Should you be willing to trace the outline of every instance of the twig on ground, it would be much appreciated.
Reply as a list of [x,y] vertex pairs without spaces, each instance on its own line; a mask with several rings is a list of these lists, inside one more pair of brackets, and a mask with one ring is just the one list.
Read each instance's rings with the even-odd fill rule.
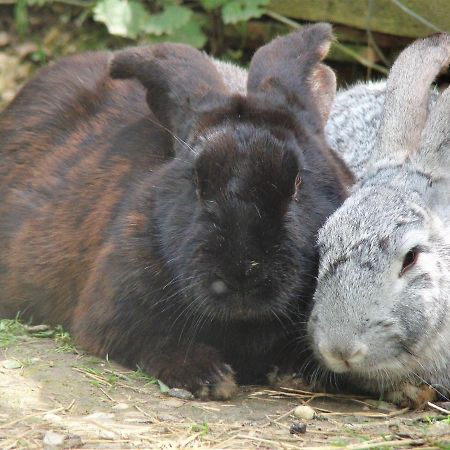
[[47,414],[53,414],[57,412],[66,411],[70,410],[73,406],[75,404],[75,400],[71,400],[73,401],[66,407],[62,407],[51,410],[45,411],[43,411],[24,416],[18,419],[0,425],[0,429],[4,429],[21,422],[30,418],[36,417]]
[[450,415],[450,411],[439,406],[431,402],[427,402],[428,406],[429,406],[439,411]]

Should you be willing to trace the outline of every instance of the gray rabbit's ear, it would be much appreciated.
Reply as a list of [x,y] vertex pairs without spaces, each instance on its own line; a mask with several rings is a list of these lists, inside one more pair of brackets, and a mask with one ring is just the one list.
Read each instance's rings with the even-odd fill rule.
[[135,78],[147,89],[147,102],[150,108],[163,125],[176,133],[180,138],[185,139],[186,135],[197,112],[209,104],[213,103],[226,94],[227,90],[219,73],[210,59],[203,53],[189,46],[181,44],[164,43],[146,47],[138,47],[126,49],[115,53],[110,62],[110,74],[112,78],[119,79]]
[[253,57],[250,66],[247,87],[249,94],[265,95],[275,106],[287,106],[295,115],[299,121],[308,123],[316,129],[322,129],[326,122],[336,93],[336,80],[333,71],[325,65],[320,63],[328,52],[332,38],[332,30],[330,24],[320,23],[314,25],[306,26],[300,30],[275,39],[258,50]]
[[431,84],[441,70],[450,63],[450,37],[447,33],[433,35],[427,38],[416,41],[404,50],[397,59],[391,70],[387,81],[385,103],[380,127],[377,137],[375,159],[372,163],[377,166],[385,164],[399,164],[418,151],[423,131],[427,120]]
[[419,151],[414,161],[417,165],[423,167],[423,171],[428,172],[433,179],[439,179],[446,178],[450,180],[450,88],[447,88],[439,97],[433,106],[422,134]]
[[419,150],[417,155],[411,161],[419,171],[429,175],[431,183],[428,191],[430,206],[439,208],[442,213],[446,211],[450,214],[449,206],[450,190],[450,88],[447,88],[440,96],[430,112],[429,117],[423,132]]

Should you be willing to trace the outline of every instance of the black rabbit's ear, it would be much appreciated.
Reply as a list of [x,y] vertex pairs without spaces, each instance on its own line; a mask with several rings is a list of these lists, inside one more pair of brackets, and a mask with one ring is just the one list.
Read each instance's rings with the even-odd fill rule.
[[179,44],[164,43],[146,47],[129,48],[114,54],[110,63],[110,74],[112,78],[120,79],[135,78],[147,89],[147,101],[150,108],[163,125],[176,133],[180,138],[185,139],[187,130],[196,113],[209,102],[214,102],[226,93],[226,88],[220,75],[211,61],[205,54],[187,45]]
[[285,104],[291,109],[300,121],[306,121],[321,129],[326,122],[336,93],[336,80],[333,71],[325,65],[320,63],[328,52],[332,38],[332,30],[330,24],[321,23],[304,27],[300,30],[274,40],[257,51],[252,59],[249,72],[247,89],[251,93],[262,93],[276,104]]

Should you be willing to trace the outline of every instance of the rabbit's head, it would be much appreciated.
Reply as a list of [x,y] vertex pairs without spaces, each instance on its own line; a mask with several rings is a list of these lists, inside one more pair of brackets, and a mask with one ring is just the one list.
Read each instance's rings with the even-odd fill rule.
[[325,219],[341,202],[345,195],[345,171],[339,160],[331,155],[324,143],[323,128],[335,94],[335,78],[332,71],[320,63],[328,49],[331,37],[330,25],[319,24],[277,39],[258,50],[251,61],[246,96],[230,93],[210,58],[196,50],[183,45],[165,44],[149,48],[126,50],[113,57],[110,73],[116,78],[136,77],[147,88],[147,102],[159,121],[173,136],[176,156],[165,168],[164,181],[157,192],[158,198],[160,237],[165,259],[177,286],[189,303],[195,305],[212,318],[247,319],[287,314],[289,305],[312,292],[317,268],[317,257],[314,241],[318,229]]
[[325,367],[334,372],[347,374],[367,388],[381,390],[399,381],[423,377],[432,382],[431,374],[447,370],[450,356],[450,245],[448,213],[449,208],[450,126],[450,90],[440,96],[431,112],[427,111],[431,83],[438,73],[450,63],[450,35],[439,34],[415,42],[402,53],[394,64],[387,82],[385,106],[373,158],[364,178],[355,187],[349,198],[328,220],[319,233],[320,263],[318,283],[308,329],[314,351]]

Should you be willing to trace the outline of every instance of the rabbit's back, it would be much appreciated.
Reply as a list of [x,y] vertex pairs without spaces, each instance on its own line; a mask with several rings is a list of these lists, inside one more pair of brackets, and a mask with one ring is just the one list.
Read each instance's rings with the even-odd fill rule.
[[30,304],[40,304],[33,316],[36,321],[67,323],[99,248],[106,239],[113,222],[115,212],[130,194],[130,187],[146,171],[157,166],[167,158],[167,138],[153,125],[142,86],[134,81],[115,81],[108,77],[108,53],[94,53],[68,58],[40,72],[21,92],[0,117],[0,244],[3,250],[0,255],[0,284],[2,288],[0,308],[3,314],[15,315],[18,309],[31,315]]

